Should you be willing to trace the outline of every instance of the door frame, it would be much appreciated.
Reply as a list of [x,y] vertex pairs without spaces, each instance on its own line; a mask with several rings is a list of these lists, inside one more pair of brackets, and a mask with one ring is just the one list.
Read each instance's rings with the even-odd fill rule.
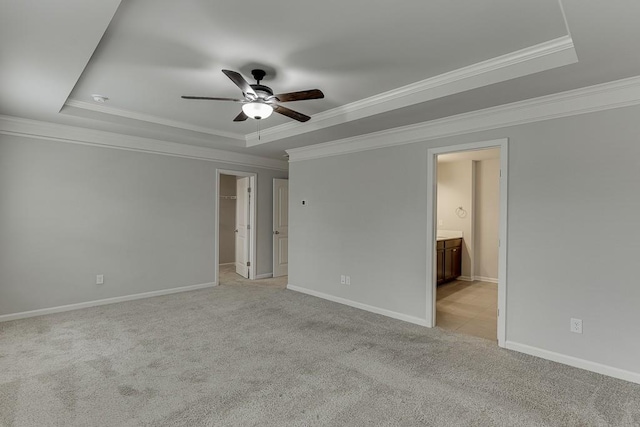
[[247,172],[222,169],[216,169],[216,177],[215,226],[215,284],[219,285],[219,241],[220,237],[219,232],[220,210],[220,175],[229,175],[250,178],[251,197],[251,201],[249,219],[250,228],[249,239],[249,279],[256,279],[256,259],[257,237],[257,197],[258,193],[257,182],[257,173],[253,173]]
[[[276,208],[277,210],[276,201],[276,180],[284,180],[289,181],[289,178],[273,178],[272,199],[273,199],[272,203],[273,207],[272,222],[272,227],[275,228],[276,216]],[[272,277],[276,277],[276,249],[275,244],[276,238],[275,234],[272,234]],[[289,208],[289,204],[287,204],[287,209]],[[287,240],[288,238],[288,231],[287,233]],[[288,264],[288,258],[287,260],[287,266]]]
[[437,155],[465,151],[470,151],[494,148],[500,148],[500,166],[501,172],[500,185],[499,230],[498,285],[498,321],[497,330],[498,346],[505,347],[506,342],[507,288],[507,270],[508,218],[507,214],[508,200],[508,138],[432,148],[427,150],[427,247],[427,264],[427,290],[426,319],[429,327],[436,327],[436,307],[437,275],[435,253],[437,229]]

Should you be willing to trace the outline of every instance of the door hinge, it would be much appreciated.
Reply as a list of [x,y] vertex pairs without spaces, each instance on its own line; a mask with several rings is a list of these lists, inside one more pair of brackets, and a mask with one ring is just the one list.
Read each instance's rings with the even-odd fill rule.
[[249,223],[247,226],[247,230],[250,230],[251,229],[251,225]]
[[251,187],[248,187],[247,190],[248,193],[251,193]]
[[246,263],[247,268],[248,267],[252,266],[251,265],[251,264],[248,260]]

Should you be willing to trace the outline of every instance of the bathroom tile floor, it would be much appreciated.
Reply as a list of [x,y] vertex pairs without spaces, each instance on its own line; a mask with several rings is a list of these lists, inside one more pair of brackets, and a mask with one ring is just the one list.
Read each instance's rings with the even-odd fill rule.
[[472,282],[460,281],[454,281],[438,286],[437,290],[436,317],[436,325],[443,329],[487,339],[497,342],[497,284],[493,283],[477,281]]

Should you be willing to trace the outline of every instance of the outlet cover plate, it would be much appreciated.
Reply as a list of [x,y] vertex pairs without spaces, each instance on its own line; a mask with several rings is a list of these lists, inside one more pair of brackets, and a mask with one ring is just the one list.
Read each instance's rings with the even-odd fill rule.
[[582,319],[571,318],[570,321],[570,331],[574,333],[582,334]]

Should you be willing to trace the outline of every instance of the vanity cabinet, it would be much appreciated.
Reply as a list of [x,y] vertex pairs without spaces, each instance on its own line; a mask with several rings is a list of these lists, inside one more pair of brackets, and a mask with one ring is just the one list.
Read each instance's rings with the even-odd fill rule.
[[453,238],[451,239],[439,240],[436,245],[437,263],[437,284],[441,284],[455,279],[461,275],[462,249],[462,238]]

